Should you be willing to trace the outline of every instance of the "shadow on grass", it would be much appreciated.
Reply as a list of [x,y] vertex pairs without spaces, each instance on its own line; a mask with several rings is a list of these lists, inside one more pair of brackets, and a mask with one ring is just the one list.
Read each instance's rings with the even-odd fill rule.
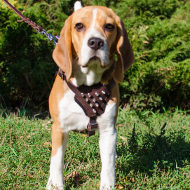
[[165,130],[166,124],[160,129],[160,134],[157,135],[149,133],[144,134],[142,138],[143,140],[140,146],[138,143],[138,137],[134,126],[128,145],[124,144],[117,147],[117,152],[118,156],[123,156],[130,155],[130,159],[126,159],[126,161],[119,164],[117,168],[124,173],[128,173],[132,170],[141,172],[145,173],[150,176],[152,175],[156,163],[160,170],[164,169],[166,171],[170,169],[174,170],[178,167],[184,167],[186,162],[190,163],[190,143],[185,141],[185,131],[182,130],[177,132],[170,132],[169,136],[165,134]]
[[43,110],[45,111],[40,111],[37,109],[31,109],[21,108],[21,109],[17,107],[15,108],[3,108],[0,104],[0,116],[4,118],[6,118],[8,116],[13,115],[18,117],[22,117],[25,116],[30,119],[34,119],[35,118],[40,119],[44,119],[48,117],[49,117],[49,111],[46,111],[49,109]]
[[69,190],[71,187],[71,186],[75,188],[79,188],[84,182],[85,184],[85,180],[81,178],[83,177],[78,174],[80,173],[74,172],[73,171],[72,176],[71,174],[69,181],[68,179],[66,185],[65,190]]

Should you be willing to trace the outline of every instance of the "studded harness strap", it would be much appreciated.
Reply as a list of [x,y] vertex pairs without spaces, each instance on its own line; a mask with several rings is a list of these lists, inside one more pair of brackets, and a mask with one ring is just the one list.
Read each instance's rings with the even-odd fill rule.
[[95,134],[95,131],[98,127],[97,120],[96,122],[97,117],[104,113],[107,103],[109,100],[111,96],[111,91],[115,83],[113,79],[109,80],[108,84],[104,84],[100,83],[90,86],[87,86],[83,85],[79,87],[74,86],[70,81],[67,81],[64,73],[60,68],[58,72],[58,73],[61,78],[66,81],[67,85],[75,94],[74,100],[78,103],[85,113],[89,118],[89,122],[85,131],[81,131],[82,133],[86,133],[90,136]]

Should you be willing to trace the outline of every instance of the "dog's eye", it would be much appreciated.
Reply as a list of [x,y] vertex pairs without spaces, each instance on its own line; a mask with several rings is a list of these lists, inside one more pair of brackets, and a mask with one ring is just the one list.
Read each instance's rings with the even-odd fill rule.
[[113,31],[115,27],[113,24],[107,23],[109,24],[106,24],[104,25],[104,29],[108,31]]
[[81,31],[86,27],[81,23],[77,23],[75,26],[75,29],[80,32]]

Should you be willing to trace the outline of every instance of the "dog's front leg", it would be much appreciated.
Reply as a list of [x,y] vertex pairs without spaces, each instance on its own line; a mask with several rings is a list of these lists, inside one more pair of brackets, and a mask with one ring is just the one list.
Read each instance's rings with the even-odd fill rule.
[[50,174],[46,188],[46,189],[51,190],[55,189],[62,190],[64,189],[64,179],[63,175],[64,163],[64,155],[68,138],[68,133],[63,133],[59,127],[58,125],[53,124],[52,129],[52,150],[51,157],[50,170]]
[[100,131],[100,138],[99,142],[101,158],[102,167],[101,172],[101,177],[100,190],[109,190],[114,189],[115,181],[115,165],[116,147],[116,132],[114,124],[111,128],[110,126],[106,128],[105,127],[102,131],[100,127],[99,133]]

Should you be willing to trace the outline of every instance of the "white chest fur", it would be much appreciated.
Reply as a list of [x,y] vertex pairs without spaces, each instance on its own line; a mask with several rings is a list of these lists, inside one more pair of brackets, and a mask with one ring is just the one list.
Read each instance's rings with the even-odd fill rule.
[[[74,94],[70,89],[64,96],[61,100],[59,104],[59,119],[61,124],[61,128],[62,128],[64,132],[68,132],[72,130],[83,130],[87,128],[87,125],[89,121],[89,119],[85,114],[82,108],[75,102],[74,98]],[[106,107],[105,111],[102,115],[97,118],[97,122],[100,128],[102,129],[113,126],[114,122],[114,119],[117,113],[117,107],[115,102],[111,103],[108,103]]]

